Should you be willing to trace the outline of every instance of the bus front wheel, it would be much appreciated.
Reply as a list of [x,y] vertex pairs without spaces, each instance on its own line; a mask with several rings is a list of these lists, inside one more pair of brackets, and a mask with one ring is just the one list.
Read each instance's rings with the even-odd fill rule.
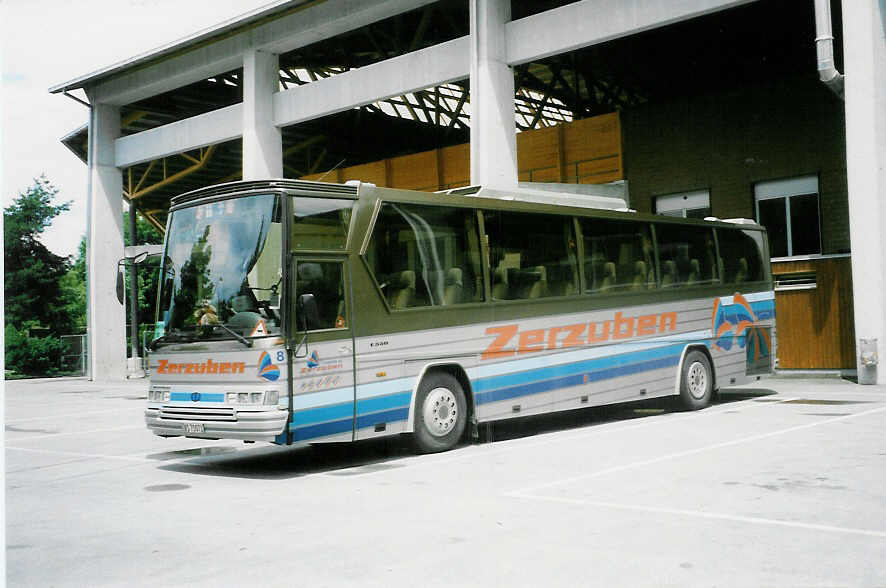
[[711,400],[713,388],[713,373],[709,359],[703,352],[693,350],[687,353],[684,360],[681,372],[680,399],[683,407],[687,410],[697,410],[708,406]]
[[452,448],[458,443],[465,429],[467,420],[466,402],[464,392],[456,378],[446,372],[431,372],[424,377],[417,392],[414,421],[415,425],[414,440],[417,450],[422,453],[441,452]]

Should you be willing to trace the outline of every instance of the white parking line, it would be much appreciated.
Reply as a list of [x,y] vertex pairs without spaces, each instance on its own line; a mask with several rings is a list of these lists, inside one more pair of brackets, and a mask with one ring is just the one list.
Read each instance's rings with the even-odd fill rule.
[[60,433],[54,433],[21,437],[9,438],[7,434],[7,440],[16,443],[27,441],[61,437],[77,435],[83,435],[95,433],[112,432],[137,429],[145,429],[145,425],[139,425],[137,426],[130,426],[101,429],[82,431],[75,431]]
[[145,408],[138,408],[129,406],[99,411],[92,411],[76,413],[62,413],[55,415],[47,415],[20,419],[18,418],[6,421],[6,425],[16,425],[20,423],[32,422],[40,420],[63,419],[67,420],[78,417],[112,413],[126,411],[138,411],[140,415]]
[[538,501],[553,502],[574,505],[613,509],[658,514],[685,516],[728,521],[751,524],[787,527],[800,529],[886,538],[886,531],[882,531],[797,522],[757,517],[750,517],[720,513],[642,506],[550,496],[533,495],[517,492],[507,494],[511,497]]
[[151,459],[127,456],[120,456],[100,454],[95,454],[79,452],[18,447],[6,445],[5,449],[19,451],[43,454],[58,455],[96,459],[120,460],[127,461],[132,461],[148,463],[158,463]]
[[528,494],[544,489],[590,479],[613,473],[634,469],[658,463],[727,447],[749,443],[794,432],[861,417],[886,411],[886,406],[878,408],[792,427],[701,447],[617,466],[589,473],[544,483],[505,493],[505,495],[526,498]]

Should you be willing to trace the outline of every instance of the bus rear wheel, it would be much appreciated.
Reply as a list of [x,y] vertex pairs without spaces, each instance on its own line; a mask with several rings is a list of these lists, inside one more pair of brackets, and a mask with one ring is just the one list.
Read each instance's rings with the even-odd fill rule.
[[431,453],[445,451],[455,446],[463,435],[467,421],[466,401],[463,389],[455,377],[445,372],[431,372],[423,378],[418,390],[415,403],[414,430],[414,442],[417,450],[422,453]]
[[683,408],[687,410],[697,410],[708,406],[711,400],[714,382],[713,373],[709,359],[703,352],[693,350],[688,352],[685,356],[681,372],[680,398]]

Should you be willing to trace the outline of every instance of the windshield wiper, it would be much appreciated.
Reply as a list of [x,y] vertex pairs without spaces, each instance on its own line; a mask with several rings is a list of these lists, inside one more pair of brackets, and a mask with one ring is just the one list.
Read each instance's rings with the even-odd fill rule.
[[253,345],[253,341],[245,337],[233,330],[228,327],[222,323],[217,323],[210,326],[215,327],[220,327],[233,336],[240,342],[247,346],[251,348]]
[[177,342],[186,342],[193,341],[193,338],[186,337],[177,333],[168,333],[154,339],[148,344],[148,348],[152,351],[156,350],[158,344]]

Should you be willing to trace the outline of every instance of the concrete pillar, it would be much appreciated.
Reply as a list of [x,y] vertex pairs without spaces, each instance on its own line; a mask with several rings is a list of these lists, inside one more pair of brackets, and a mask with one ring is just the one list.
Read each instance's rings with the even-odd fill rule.
[[280,129],[274,126],[273,105],[273,94],[279,90],[279,60],[278,55],[266,52],[251,50],[244,55],[243,88],[243,133],[242,176],[244,180],[253,179],[279,178],[283,176],[282,136]]
[[126,372],[125,311],[117,296],[118,261],[124,256],[122,205],[123,184],[122,171],[115,166],[114,142],[120,135],[120,107],[101,104],[92,99],[89,129],[89,172],[87,248],[88,375],[93,380],[123,380]]
[[[842,0],[845,83],[846,141],[856,345],[858,353],[859,383],[886,384],[886,270],[886,36],[886,0]],[[865,365],[861,358],[863,352],[874,349],[864,343],[875,339],[879,366]]]
[[513,70],[507,65],[505,25],[510,19],[510,0],[470,0],[471,61],[470,88],[471,117],[470,134],[471,184],[507,189],[516,187],[518,182]]

